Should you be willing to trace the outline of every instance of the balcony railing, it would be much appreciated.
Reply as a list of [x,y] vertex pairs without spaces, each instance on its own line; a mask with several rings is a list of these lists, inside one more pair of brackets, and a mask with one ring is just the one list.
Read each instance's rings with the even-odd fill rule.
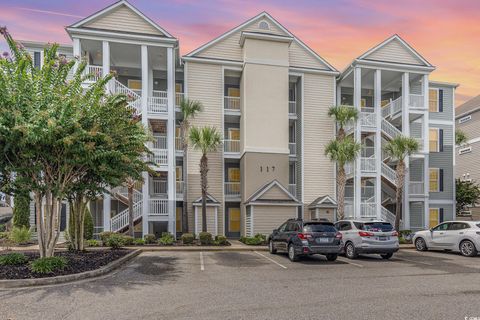
[[352,162],[345,164],[344,168],[345,172],[346,175],[349,176],[347,175],[352,175],[354,171],[354,167]]
[[155,135],[154,133],[153,148],[156,149],[167,149],[167,137],[164,135]]
[[148,105],[147,109],[149,113],[154,114],[162,113],[167,112],[168,108],[167,107],[168,103],[167,92],[165,91],[161,91],[153,90],[151,94],[152,95],[147,97]]
[[296,196],[296,184],[289,184],[288,186],[288,190],[292,195]]
[[360,115],[360,122],[361,126],[370,127],[376,127],[376,114],[372,112],[361,112]]
[[224,96],[224,109],[229,110],[240,110],[240,97],[238,97]]
[[289,151],[290,155],[294,156],[295,154],[296,156],[296,142],[289,142]]
[[176,181],[176,194],[179,195],[183,195],[184,183],[184,181]]
[[150,200],[149,201],[149,214],[151,215],[164,216],[168,216],[168,201],[170,200],[164,199],[152,199]]
[[424,185],[425,185],[423,181],[410,181],[409,186],[409,193],[413,195],[424,195]]
[[362,204],[361,202],[361,217],[364,218],[372,218],[377,216],[376,211],[376,203],[367,202],[363,202]]
[[84,77],[85,76],[89,75],[91,77],[87,80],[90,81],[95,82],[101,79],[103,75],[103,66],[87,65],[83,73]]
[[296,115],[296,101],[289,101],[289,114],[292,115]]
[[375,163],[376,161],[375,157],[362,157],[361,160],[361,171],[364,172],[374,172],[376,171],[376,167]]
[[151,183],[151,192],[150,192],[152,196],[158,196],[163,197],[167,196],[168,192],[168,182],[165,180],[152,180]]
[[410,102],[409,106],[412,108],[415,108],[422,109],[426,108],[424,101],[424,95],[412,94],[410,94]]
[[178,108],[180,105],[182,100],[184,99],[185,95],[184,93],[177,92],[175,95],[175,104]]
[[240,151],[240,140],[224,140],[224,152],[233,153],[239,153]]
[[151,149],[151,150],[153,154],[149,155],[149,161],[154,163],[155,165],[160,166],[164,166],[168,164],[168,150],[166,149]]
[[239,197],[240,195],[240,182],[226,182],[224,183],[225,195],[227,197]]

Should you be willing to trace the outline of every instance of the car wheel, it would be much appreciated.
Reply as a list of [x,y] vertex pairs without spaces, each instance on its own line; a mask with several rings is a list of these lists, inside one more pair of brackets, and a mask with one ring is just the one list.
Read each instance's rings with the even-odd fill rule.
[[393,253],[389,253],[385,254],[381,254],[380,256],[384,259],[387,260],[391,258],[393,255]]
[[328,261],[333,261],[337,260],[338,255],[336,254],[327,254],[326,257]]
[[358,257],[358,252],[357,254],[354,244],[350,242],[348,242],[345,247],[345,253],[346,257],[350,259],[354,259]]
[[293,262],[298,261],[298,256],[295,252],[293,244],[289,244],[288,249],[288,255],[289,259]]
[[460,251],[463,256],[471,257],[476,256],[478,252],[477,251],[472,241],[468,240],[465,240],[460,243]]
[[275,254],[277,253],[277,249],[275,249],[274,244],[272,240],[270,240],[269,243],[269,250],[270,254]]
[[415,247],[417,251],[427,251],[428,249],[426,245],[425,240],[422,238],[417,238],[415,241]]

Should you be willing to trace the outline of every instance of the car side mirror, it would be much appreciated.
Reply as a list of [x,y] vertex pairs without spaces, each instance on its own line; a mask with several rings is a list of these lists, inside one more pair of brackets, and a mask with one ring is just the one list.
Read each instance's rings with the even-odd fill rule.
[[430,228],[429,231],[432,232],[435,230],[432,228]]

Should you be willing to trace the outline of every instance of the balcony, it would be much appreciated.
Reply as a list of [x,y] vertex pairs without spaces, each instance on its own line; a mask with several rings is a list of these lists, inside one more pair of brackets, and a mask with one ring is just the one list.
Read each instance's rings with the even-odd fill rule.
[[409,106],[410,108],[419,109],[425,109],[426,107],[424,101],[424,95],[412,94],[410,94],[409,99]]
[[168,108],[168,103],[167,92],[165,91],[161,91],[153,90],[150,97],[149,95],[147,98],[148,106],[147,105],[147,110],[149,114],[159,114],[167,112]]
[[376,211],[376,203],[374,202],[362,202],[360,205],[361,209],[360,214],[361,218],[374,218],[377,216]]
[[89,75],[90,77],[87,81],[91,82],[95,82],[99,80],[103,77],[103,67],[101,66],[91,65],[87,65],[84,71],[83,70],[83,75],[85,76]]
[[296,101],[289,101],[289,115],[292,116],[296,116]]
[[224,152],[227,153],[240,153],[240,140],[224,140]]
[[421,196],[425,195],[425,191],[424,186],[425,185],[423,181],[410,181],[409,186],[409,194],[412,195],[421,195]]
[[184,181],[176,181],[176,195],[179,196],[183,196],[184,186]]
[[150,189],[150,193],[151,197],[167,197],[168,193],[168,182],[165,180],[151,180]]
[[169,215],[168,208],[168,200],[166,199],[152,199],[150,200],[149,201],[149,215],[162,216],[167,216]]
[[376,172],[376,161],[375,157],[361,157],[361,171],[362,173],[366,172],[367,173]]
[[373,109],[372,107],[372,111],[366,112],[362,111],[360,114],[360,123],[362,127],[369,129],[374,129],[376,126],[376,115],[373,111]]
[[175,106],[178,107],[180,106],[182,100],[184,99],[185,95],[184,93],[177,92],[175,95]]
[[148,160],[157,166],[164,166],[168,165],[168,150],[166,149],[151,149],[152,154],[148,156]]
[[224,187],[225,197],[228,198],[239,198],[240,196],[240,182],[226,182],[224,183]]
[[240,97],[238,97],[224,96],[224,108],[225,110],[240,111]]
[[290,156],[296,156],[296,142],[289,142],[289,152]]
[[182,137],[175,137],[175,150],[178,151],[183,151],[182,143],[181,138]]

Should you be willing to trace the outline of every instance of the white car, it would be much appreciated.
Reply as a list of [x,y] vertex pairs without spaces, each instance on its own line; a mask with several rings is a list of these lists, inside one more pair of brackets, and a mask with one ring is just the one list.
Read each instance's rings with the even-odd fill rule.
[[458,252],[465,256],[472,257],[477,255],[480,250],[480,221],[448,221],[442,223],[431,229],[422,231],[416,232],[413,238],[413,242],[418,251],[425,251],[429,249],[440,249]]

